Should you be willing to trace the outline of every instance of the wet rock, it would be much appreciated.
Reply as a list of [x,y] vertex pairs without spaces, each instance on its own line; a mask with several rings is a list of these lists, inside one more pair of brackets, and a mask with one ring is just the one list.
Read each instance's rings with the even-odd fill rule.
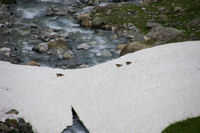
[[62,33],[62,37],[67,38],[69,38],[70,34],[67,32],[63,34]]
[[12,109],[7,112],[5,113],[8,114],[17,114],[15,115],[19,114],[19,111],[15,110],[16,109]]
[[157,27],[153,27],[149,33],[148,32],[147,37],[149,37],[154,40],[156,40],[156,45],[163,44],[173,40],[175,41],[178,37],[183,35],[183,31],[178,30],[173,28],[168,28],[161,26],[155,26]]
[[32,23],[28,26],[30,26],[30,28],[38,28],[40,27],[36,24]]
[[54,4],[53,6],[49,8],[46,14],[46,16],[63,16],[67,15],[68,11],[62,7],[56,7]]
[[79,50],[86,50],[90,48],[90,46],[84,43],[77,46],[78,51]]
[[18,123],[16,119],[6,119],[5,122],[7,126],[8,124],[8,127],[17,127]]
[[56,37],[56,33],[54,33],[52,29],[44,27],[41,27],[41,29],[40,27],[36,33],[36,36],[37,38],[42,40],[43,41],[47,42],[51,40],[51,39],[55,39]]
[[18,33],[22,36],[28,35],[32,33],[31,32],[30,30],[26,30],[24,31],[18,30]]
[[112,55],[112,53],[111,52],[107,50],[103,50],[101,53],[102,56],[105,57],[111,57]]
[[56,40],[54,40],[47,43],[49,49],[58,50],[67,50],[68,48],[67,44],[64,40],[60,39]]
[[146,45],[147,44],[137,42],[133,42],[133,43],[126,44],[126,45],[121,51],[120,56],[122,56],[126,54],[134,52],[145,48],[146,48],[150,47]]
[[35,61],[31,61],[27,63],[27,65],[32,66],[39,66],[41,65],[37,62]]
[[85,14],[80,14],[77,18],[80,22],[81,26],[90,27],[91,27],[92,23],[90,19],[91,19],[90,16],[90,14],[88,13],[83,13]]
[[75,12],[76,14],[76,9],[73,8],[75,7],[69,6],[68,6],[67,10],[68,8],[68,13],[74,14]]
[[63,57],[65,59],[69,59],[73,58],[74,54],[72,51],[69,51],[65,53],[64,52]]
[[41,53],[47,52],[48,48],[48,45],[45,43],[40,43],[40,44],[34,47],[33,48],[32,50],[36,52]]
[[10,50],[12,49],[7,47],[4,47],[0,48],[0,53],[4,53],[12,51]]
[[117,39],[119,37],[117,35],[113,35],[112,38],[113,39]]
[[58,57],[59,59],[63,59],[63,55],[61,54],[59,54]]

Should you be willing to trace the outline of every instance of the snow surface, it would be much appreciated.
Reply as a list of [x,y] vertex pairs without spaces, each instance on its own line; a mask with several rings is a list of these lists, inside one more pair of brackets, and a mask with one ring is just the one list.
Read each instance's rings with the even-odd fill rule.
[[[159,133],[167,126],[173,122],[187,118],[200,115],[200,41],[186,42],[169,44],[146,49],[126,55],[118,59],[113,60],[90,68],[71,70],[52,69],[52,68],[16,65],[5,62],[0,62],[0,119],[7,117],[3,114],[10,109],[15,108],[20,112],[19,116],[23,116],[25,120],[30,122],[38,133],[60,133],[66,126],[71,124],[72,118],[71,109],[71,105],[74,107],[80,118],[91,133]],[[57,77],[55,73],[64,73],[63,77]],[[116,63],[123,64],[123,67],[116,67]],[[125,61],[130,61],[133,63],[127,66]]]

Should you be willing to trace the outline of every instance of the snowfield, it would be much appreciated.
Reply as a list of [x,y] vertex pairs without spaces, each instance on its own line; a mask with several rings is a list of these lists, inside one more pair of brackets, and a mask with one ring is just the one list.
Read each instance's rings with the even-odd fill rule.
[[[11,64],[7,62],[0,62],[0,119],[2,120],[8,117],[4,113],[13,108],[21,112],[17,115],[23,117],[32,124],[35,130],[39,133],[59,133],[68,125],[72,123],[71,105],[72,105],[85,125],[91,133],[161,133],[162,130],[171,123],[186,118],[200,115],[200,41],[195,41],[191,42],[186,42],[169,44],[146,49],[126,55],[120,58],[90,68],[71,70],[65,70],[40,67],[17,65]],[[55,76],[58,72],[65,75],[61,77]],[[125,64],[128,61],[132,61],[130,65]],[[122,64],[122,67],[117,67],[116,64]],[[15,117],[10,115],[9,117]]]

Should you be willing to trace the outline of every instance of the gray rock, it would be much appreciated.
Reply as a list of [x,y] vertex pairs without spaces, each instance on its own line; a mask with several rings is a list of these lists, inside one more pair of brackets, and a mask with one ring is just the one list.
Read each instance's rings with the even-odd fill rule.
[[97,18],[96,16],[92,22],[92,26],[95,27],[101,27],[104,23],[102,19],[97,16]]
[[102,56],[107,57],[111,57],[112,55],[112,53],[111,52],[107,50],[103,50],[101,53]]
[[149,33],[148,32],[147,37],[149,37],[154,40],[156,40],[156,45],[162,44],[172,41],[174,41],[179,37],[183,35],[183,31],[178,30],[173,28],[168,28],[161,26],[155,26],[157,27],[153,27]]
[[91,19],[90,21],[91,18],[89,13],[84,13],[79,15],[78,14],[77,18],[80,22],[81,26],[90,27],[91,27]]
[[151,29],[151,28],[155,27],[160,26],[160,24],[152,22],[147,22],[146,27]]
[[58,57],[59,59],[63,59],[63,55],[61,54],[59,54]]
[[196,27],[200,28],[200,18],[196,18],[192,20],[187,23],[187,27]]
[[78,51],[79,50],[86,50],[90,48],[90,46],[84,43],[77,46]]
[[59,40],[54,40],[47,43],[49,49],[60,50],[60,51],[67,50],[68,49],[68,45],[67,45],[66,41],[65,41],[61,39],[57,39]]
[[32,50],[36,52],[41,53],[47,52],[48,48],[48,47],[47,43],[40,43],[40,44],[33,48]]
[[61,35],[65,38],[69,38],[69,35],[71,35],[67,32],[65,32],[65,33]]
[[12,49],[7,47],[4,47],[0,48],[0,53],[4,53],[12,51],[10,50]]
[[120,56],[122,56],[126,54],[134,52],[145,48],[146,48],[150,47],[146,45],[147,44],[136,42],[131,42],[133,43],[125,44],[127,45],[123,47],[121,51]]
[[72,51],[69,51],[65,53],[64,52],[63,57],[65,59],[69,59],[73,58],[74,54]]

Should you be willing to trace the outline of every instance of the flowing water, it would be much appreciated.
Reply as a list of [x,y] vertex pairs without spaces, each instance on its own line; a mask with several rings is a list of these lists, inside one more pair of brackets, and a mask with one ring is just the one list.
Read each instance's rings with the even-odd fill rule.
[[[45,66],[65,68],[75,68],[91,66],[113,59],[119,57],[119,53],[116,49],[116,45],[127,42],[122,38],[117,38],[113,33],[109,31],[105,31],[97,29],[84,28],[80,26],[76,19],[71,15],[57,16],[58,15],[51,16],[47,16],[48,9],[53,6],[65,8],[62,3],[54,3],[57,2],[61,2],[58,0],[52,0],[55,2],[46,2],[50,0],[41,0],[44,2],[26,2],[20,3],[13,9],[15,14],[17,17],[17,22],[20,24],[14,29],[18,31],[17,32],[21,31],[23,36],[19,36],[13,32],[10,36],[12,36],[16,44],[17,49],[21,52],[18,52],[18,56],[23,57],[21,64],[25,64],[30,61],[34,60],[40,63],[40,65]],[[67,34],[71,36],[68,39],[67,44],[73,53],[73,59],[64,59],[61,57],[57,57],[54,55],[43,54],[32,51],[32,48],[36,45],[44,41],[35,38],[39,33],[35,32],[33,27],[30,34],[25,34],[26,30],[31,30],[26,27],[36,24],[43,29],[50,29],[56,32],[57,35],[62,35]],[[90,46],[90,48],[86,50],[77,50],[77,46],[84,43]],[[93,7],[86,7],[79,10],[76,15],[82,12],[86,12],[93,9]],[[105,7],[105,3],[101,5]]]

